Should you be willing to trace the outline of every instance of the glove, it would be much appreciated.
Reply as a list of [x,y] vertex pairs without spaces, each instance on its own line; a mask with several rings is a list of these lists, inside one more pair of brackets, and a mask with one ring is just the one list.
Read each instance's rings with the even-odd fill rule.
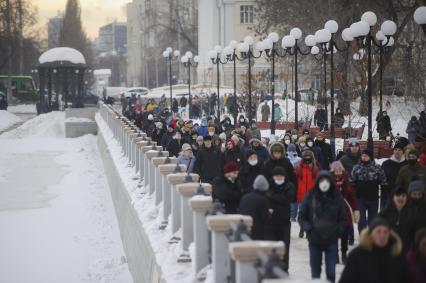
[[355,210],[354,212],[353,210],[353,222],[354,224],[358,224],[360,219],[360,214],[359,210]]

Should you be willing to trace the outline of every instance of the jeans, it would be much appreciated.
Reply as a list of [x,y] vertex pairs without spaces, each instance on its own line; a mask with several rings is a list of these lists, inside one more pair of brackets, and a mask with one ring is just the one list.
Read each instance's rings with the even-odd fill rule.
[[299,206],[297,202],[292,202],[291,205],[291,218],[293,219],[297,219],[298,212]]
[[367,226],[371,221],[373,219],[377,216],[378,212],[378,200],[369,200],[357,199],[358,203],[358,207],[360,212],[360,219],[358,224],[358,228],[359,234],[364,228],[368,227]]
[[325,253],[325,262],[326,270],[325,268],[327,280],[334,283],[335,281],[335,269],[336,261],[338,253],[338,245],[337,241],[327,246],[321,246],[310,243],[309,244],[310,263],[312,279],[320,278],[321,274],[321,270],[323,253]]

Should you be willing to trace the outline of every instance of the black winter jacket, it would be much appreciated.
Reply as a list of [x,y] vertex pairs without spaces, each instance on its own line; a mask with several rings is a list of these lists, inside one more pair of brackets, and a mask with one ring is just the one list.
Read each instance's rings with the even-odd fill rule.
[[246,164],[242,167],[241,168],[239,174],[239,178],[241,181],[243,192],[243,193],[247,193],[253,190],[253,184],[255,179],[258,175],[263,174],[264,167],[260,160],[256,166],[252,166],[246,162]]
[[212,183],[213,191],[213,199],[217,199],[223,204],[226,214],[234,214],[238,213],[240,201],[242,194],[241,185],[238,179],[233,183],[231,182],[223,176],[219,176],[214,178]]
[[220,155],[219,151],[215,147],[205,148],[204,146],[198,151],[196,161],[194,168],[194,172],[200,175],[201,182],[206,182],[211,183],[214,178],[218,176],[222,175],[222,171]]
[[384,162],[383,161],[382,168],[385,173],[387,181],[387,185],[383,187],[383,192],[388,195],[390,194],[392,190],[396,189],[395,187],[396,179],[398,175],[399,171],[403,166],[407,164],[407,162],[404,158],[402,162],[397,161],[392,157]]
[[297,188],[297,178],[294,171],[294,167],[293,166],[288,158],[284,157],[285,158],[277,159],[270,159],[266,162],[264,170],[264,175],[269,181],[272,177],[272,171],[274,168],[279,166],[284,168],[287,174],[287,180],[291,181]]
[[287,180],[286,180],[284,184],[279,186],[272,180],[270,183],[270,188],[267,194],[271,209],[273,210],[270,222],[271,225],[284,225],[290,223],[290,212],[291,204],[294,200],[296,195],[296,189],[293,183]]
[[252,217],[253,221],[253,224],[251,232],[251,238],[254,240],[266,240],[266,232],[265,228],[270,218],[268,200],[266,196],[265,192],[260,192],[255,190],[243,196],[240,202],[240,213],[244,215],[248,215]]

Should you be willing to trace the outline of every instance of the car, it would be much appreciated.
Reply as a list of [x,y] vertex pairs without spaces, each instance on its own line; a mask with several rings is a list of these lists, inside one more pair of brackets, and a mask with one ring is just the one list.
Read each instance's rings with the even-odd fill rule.
[[131,97],[133,94],[137,96],[139,95],[143,96],[148,94],[149,93],[149,89],[144,87],[137,87],[133,88],[130,88],[125,91],[121,92],[120,95],[124,95],[126,97]]

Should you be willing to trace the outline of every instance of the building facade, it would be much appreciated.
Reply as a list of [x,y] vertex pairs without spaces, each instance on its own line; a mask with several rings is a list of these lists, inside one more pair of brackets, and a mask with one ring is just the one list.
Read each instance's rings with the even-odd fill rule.
[[97,53],[108,52],[114,51],[118,53],[125,54],[127,53],[127,23],[122,23],[114,22],[101,27],[100,27],[98,35],[97,43],[96,45]]

